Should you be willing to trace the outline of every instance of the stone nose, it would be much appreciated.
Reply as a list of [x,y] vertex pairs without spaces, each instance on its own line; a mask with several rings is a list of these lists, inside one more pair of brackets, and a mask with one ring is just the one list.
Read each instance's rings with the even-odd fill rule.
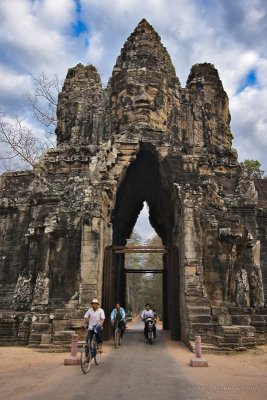
[[145,103],[149,104],[149,100],[145,91],[144,88],[140,88],[138,95],[137,95],[135,103]]

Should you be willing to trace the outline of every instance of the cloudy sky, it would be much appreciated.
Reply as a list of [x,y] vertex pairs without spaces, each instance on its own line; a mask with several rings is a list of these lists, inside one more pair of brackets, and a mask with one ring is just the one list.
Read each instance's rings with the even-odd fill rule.
[[184,86],[192,64],[206,61],[214,64],[218,70],[225,89],[230,99],[231,125],[234,136],[233,145],[238,151],[240,161],[247,158],[260,160],[267,175],[267,77],[267,0],[0,0],[0,110],[8,114],[16,114],[27,119],[27,123],[35,129],[39,129],[23,107],[23,95],[31,90],[33,78],[43,72],[52,77],[56,74],[64,79],[68,69],[80,62],[84,64],[92,63],[96,66],[102,78],[103,85],[106,85],[116,59],[126,39],[141,19],[146,18],[154,27],[160,35],[163,43],[170,53],[178,76]]

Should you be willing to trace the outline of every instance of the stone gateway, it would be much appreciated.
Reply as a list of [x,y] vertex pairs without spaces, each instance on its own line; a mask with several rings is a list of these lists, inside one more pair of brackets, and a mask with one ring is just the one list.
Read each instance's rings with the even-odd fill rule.
[[146,20],[142,20],[127,40],[117,60],[107,87],[102,87],[100,77],[94,66],[77,65],[69,70],[58,103],[57,147],[46,152],[31,172],[4,173],[1,177],[0,222],[0,342],[28,344],[32,346],[61,346],[68,343],[92,297],[98,297],[108,316],[116,300],[125,303],[125,284],[124,253],[115,253],[114,248],[125,246],[145,201],[149,207],[150,222],[162,241],[165,251],[163,257],[163,283],[164,327],[171,330],[172,339],[180,339],[190,344],[196,335],[200,335],[205,346],[219,348],[244,348],[265,342],[267,335],[267,180],[252,181],[245,177],[237,160],[237,154],[232,145],[228,99],[217,71],[211,63],[197,64],[192,67],[185,88],[181,87],[169,55],[161,43],[159,36]]

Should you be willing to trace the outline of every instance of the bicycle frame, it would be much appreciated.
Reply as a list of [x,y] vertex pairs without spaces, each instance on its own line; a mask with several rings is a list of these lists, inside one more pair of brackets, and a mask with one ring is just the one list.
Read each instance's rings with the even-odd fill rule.
[[99,350],[97,348],[96,333],[94,331],[92,337],[90,337],[89,331],[86,340],[86,342],[81,351],[81,368],[84,374],[88,373],[90,369],[92,360],[93,358],[96,365],[99,365],[101,361],[101,353],[97,351]]
[[114,339],[114,347],[117,348],[121,343],[121,327],[120,329],[119,325],[122,320],[118,321],[114,321],[113,329]]
[[89,335],[88,336],[87,340],[86,338],[86,343],[89,347],[89,348],[91,351],[91,356],[93,359],[96,355],[97,351],[97,347],[96,336],[95,331],[91,339]]

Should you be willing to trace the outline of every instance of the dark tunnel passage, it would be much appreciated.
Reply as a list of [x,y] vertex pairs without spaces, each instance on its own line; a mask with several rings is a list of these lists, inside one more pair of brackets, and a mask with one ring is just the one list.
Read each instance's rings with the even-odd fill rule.
[[162,183],[165,179],[161,176],[158,159],[153,153],[147,150],[141,150],[138,154],[136,159],[128,168],[125,176],[117,191],[116,204],[112,215],[113,229],[113,245],[125,245],[127,240],[130,236],[140,213],[143,207],[143,203],[146,201],[149,207],[149,221],[162,241],[165,246],[171,244],[171,236],[174,223],[173,207],[171,203],[171,196]]

